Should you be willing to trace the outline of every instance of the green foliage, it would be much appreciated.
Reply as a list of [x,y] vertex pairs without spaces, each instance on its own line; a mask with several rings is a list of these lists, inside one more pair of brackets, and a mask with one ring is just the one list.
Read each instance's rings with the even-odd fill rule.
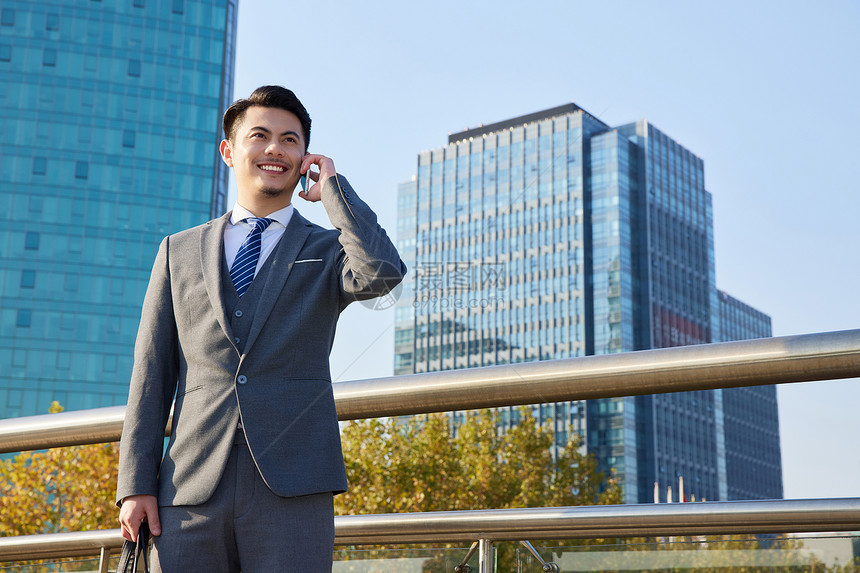
[[498,413],[488,410],[470,413],[464,423],[454,430],[444,413],[411,418],[402,423],[392,419],[377,419],[354,421],[345,425],[342,438],[350,487],[349,492],[336,498],[336,509],[341,514],[360,514],[603,504],[616,504],[621,502],[621,488],[611,476],[607,481],[596,469],[596,460],[581,453],[581,437],[575,433],[555,463],[552,458],[553,433],[551,428],[538,426],[530,411],[524,407],[520,424],[504,433],[498,431]]
[[[0,536],[10,536],[112,528],[116,526],[117,510],[114,501],[118,460],[118,444],[111,443],[51,449],[45,452],[24,452],[9,460],[0,460]],[[55,401],[51,407],[50,413],[62,412],[62,407]]]

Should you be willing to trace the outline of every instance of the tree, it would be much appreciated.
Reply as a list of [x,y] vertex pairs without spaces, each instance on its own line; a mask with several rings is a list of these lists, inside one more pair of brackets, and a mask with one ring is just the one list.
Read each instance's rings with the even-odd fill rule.
[[[44,452],[24,452],[9,460],[0,462],[0,536],[9,536],[112,528],[116,526],[117,509],[114,500],[118,460],[118,444],[110,443],[50,449]],[[64,410],[57,402],[52,402],[50,414]]]
[[612,476],[607,479],[597,470],[595,458],[581,453],[582,437],[575,433],[555,463],[552,458],[553,430],[539,426],[528,408],[523,408],[521,423],[503,434],[498,431],[499,414],[490,410],[471,412],[459,427],[453,428],[445,414],[434,414],[412,418],[405,422],[389,419],[360,420],[347,423],[341,433],[350,487],[349,492],[336,498],[336,507],[339,514],[355,514],[578,505],[611,504],[621,503],[621,489]]
[[[621,504],[621,489],[612,475],[607,480],[596,468],[596,459],[581,452],[582,438],[575,434],[554,463],[551,450],[554,439],[552,428],[539,426],[528,408],[523,408],[519,425],[503,433],[498,432],[499,414],[490,410],[471,412],[464,423],[454,428],[445,414],[434,414],[412,418],[405,422],[388,419],[359,420],[346,424],[341,435],[350,486],[349,492],[334,498],[338,514],[363,514],[606,504]],[[515,570],[515,548],[514,544],[499,544],[498,549],[499,570]],[[425,563],[424,572],[449,571],[442,552]]]

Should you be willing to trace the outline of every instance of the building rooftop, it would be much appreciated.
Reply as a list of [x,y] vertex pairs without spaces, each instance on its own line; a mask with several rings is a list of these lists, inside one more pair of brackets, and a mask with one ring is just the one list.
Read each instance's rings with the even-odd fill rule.
[[581,112],[592,119],[609,128],[609,126],[573,102],[541,111],[490,124],[484,125],[458,132],[450,134],[448,140],[448,144],[452,143],[502,130],[527,124],[532,122],[539,121],[576,112]]

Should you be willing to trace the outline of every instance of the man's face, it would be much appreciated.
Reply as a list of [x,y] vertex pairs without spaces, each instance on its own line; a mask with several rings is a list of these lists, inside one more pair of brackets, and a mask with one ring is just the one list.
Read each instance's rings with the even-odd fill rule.
[[226,164],[234,169],[240,201],[260,195],[265,199],[284,199],[283,206],[288,205],[300,176],[301,161],[305,154],[305,146],[300,120],[292,113],[282,109],[257,106],[250,106],[236,129],[232,141],[224,140],[221,145],[221,154]]

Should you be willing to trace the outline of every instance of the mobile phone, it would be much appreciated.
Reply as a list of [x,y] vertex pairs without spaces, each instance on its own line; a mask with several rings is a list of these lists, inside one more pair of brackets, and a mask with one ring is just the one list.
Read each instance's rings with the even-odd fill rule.
[[310,175],[310,167],[308,171],[300,176],[300,184],[303,192],[306,194],[314,183],[314,182]]

